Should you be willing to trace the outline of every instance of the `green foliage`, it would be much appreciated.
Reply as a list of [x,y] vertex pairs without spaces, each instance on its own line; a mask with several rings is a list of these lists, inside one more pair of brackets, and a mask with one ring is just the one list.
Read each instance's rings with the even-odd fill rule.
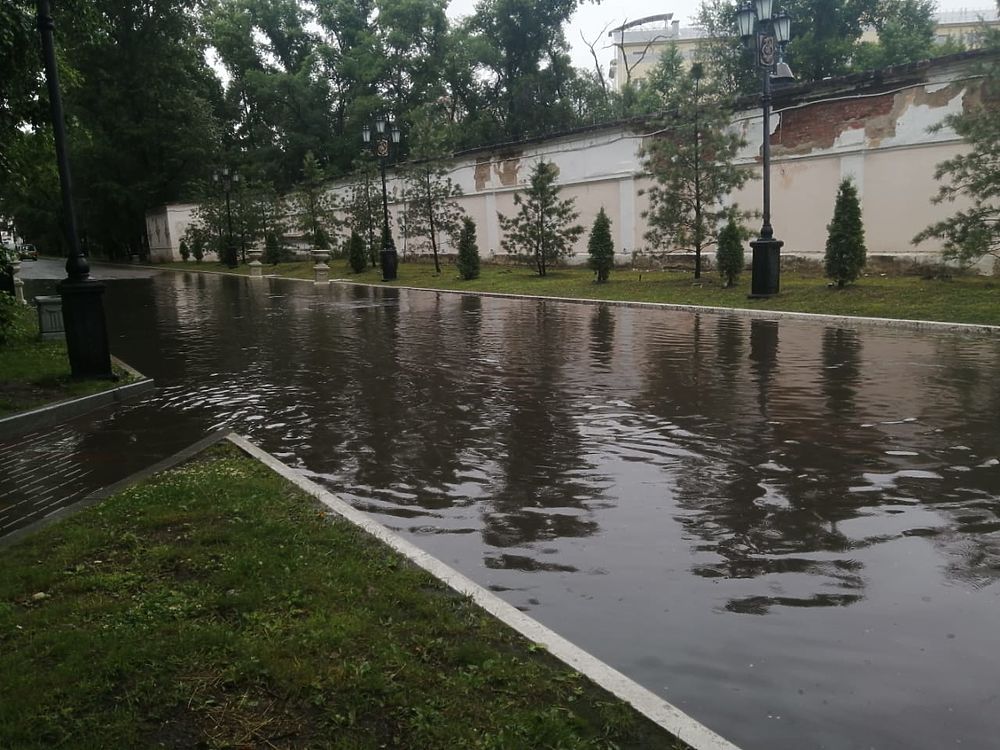
[[418,239],[414,246],[418,249],[431,248],[436,271],[440,274],[439,251],[441,235],[449,237],[453,245],[457,244],[463,210],[453,199],[463,194],[461,188],[453,182],[445,159],[450,155],[450,138],[446,125],[424,109],[414,121],[411,133],[411,161],[404,171],[405,182],[403,197],[408,206],[405,230],[407,237]]
[[347,226],[358,233],[365,243],[370,263],[374,267],[378,266],[380,248],[377,238],[381,236],[382,214],[381,196],[377,185],[378,171],[374,157],[368,152],[354,161],[352,176],[353,181],[346,199],[340,203],[339,208],[345,215]]
[[183,261],[188,261],[191,255],[186,240],[182,239],[180,245],[179,251]]
[[654,247],[670,246],[679,250],[692,250],[695,254],[695,278],[701,278],[702,251],[716,243],[720,224],[739,211],[735,205],[723,206],[723,200],[748,180],[750,173],[747,168],[736,166],[733,161],[741,144],[740,137],[729,131],[730,113],[715,84],[704,80],[699,63],[688,73],[680,75],[663,100],[667,107],[666,117],[657,128],[659,132],[646,148],[644,165],[656,182],[649,190],[649,210],[644,214],[649,225],[645,237]]
[[0,291],[0,344],[6,344],[18,321],[18,308],[22,306],[17,302],[13,295],[6,292]]
[[745,262],[743,242],[744,234],[734,217],[730,216],[728,222],[719,235],[716,257],[717,268],[726,288],[735,285],[744,268]]
[[349,264],[354,273],[361,273],[367,267],[368,259],[364,241],[357,231],[352,229],[350,235],[347,252]]
[[264,262],[268,264],[275,265],[290,259],[290,253],[287,247],[281,241],[280,237],[276,232],[270,231],[265,235],[265,241]]
[[878,13],[873,24],[878,34],[877,42],[859,42],[853,56],[852,68],[856,70],[870,70],[922,60],[955,51],[936,46],[934,38],[935,23],[933,17],[936,7],[934,0],[882,0],[878,7]]
[[460,275],[463,280],[472,280],[478,278],[480,274],[480,259],[478,247],[476,241],[476,223],[467,216],[463,216],[458,246],[458,255],[456,264]]
[[205,242],[203,237],[199,235],[194,237],[192,241],[192,246],[191,253],[196,262],[200,263],[204,257]]
[[298,187],[297,202],[299,213],[298,227],[304,234],[311,246],[316,249],[329,249],[331,244],[329,227],[341,224],[334,215],[334,204],[328,190],[326,172],[321,168],[315,156],[310,151],[305,157],[303,164],[303,180]]
[[514,194],[514,203],[518,208],[516,213],[510,217],[498,214],[501,227],[505,234],[502,245],[506,252],[520,256],[535,266],[539,276],[545,276],[549,265],[568,254],[573,244],[583,231],[583,227],[572,223],[579,215],[573,208],[575,199],[559,200],[559,189],[555,182],[557,175],[557,168],[553,163],[540,160],[532,169],[528,190]]
[[[930,0],[788,0],[782,7],[788,11],[793,20],[786,58],[799,81],[810,81],[860,70],[901,64],[953,52],[953,46],[933,44],[933,14],[936,4]],[[709,75],[724,91],[735,94],[751,94],[760,91],[760,82],[738,36],[735,14],[738,3],[734,0],[702,0],[697,23],[706,31],[709,40],[699,50],[699,56],[706,64]],[[860,42],[865,27],[874,27],[879,33],[879,42]]]
[[595,273],[597,282],[601,283],[607,281],[614,264],[614,247],[610,230],[611,222],[602,206],[593,224],[588,241],[589,266]]
[[826,276],[835,281],[840,288],[858,278],[866,262],[866,250],[860,204],[856,187],[849,177],[840,182],[832,220],[828,227],[824,266]]
[[[945,119],[943,126],[952,128],[967,142],[968,150],[937,165],[935,179],[947,178],[948,182],[939,186],[939,191],[933,200],[936,204],[950,203],[961,197],[972,205],[958,211],[953,216],[929,226],[916,236],[912,242],[917,243],[933,238],[943,242],[943,256],[964,265],[976,262],[989,255],[1000,262],[1000,66],[995,65],[987,71],[980,90],[981,105]],[[994,49],[1000,49],[1000,33],[993,40]]]

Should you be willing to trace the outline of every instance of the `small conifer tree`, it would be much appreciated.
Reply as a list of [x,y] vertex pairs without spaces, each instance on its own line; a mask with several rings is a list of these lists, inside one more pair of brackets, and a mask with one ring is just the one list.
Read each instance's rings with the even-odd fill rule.
[[470,217],[463,216],[459,239],[457,266],[462,279],[467,280],[478,278],[480,271],[480,259],[476,239],[476,224]]
[[856,187],[849,177],[840,182],[832,220],[828,227],[825,257],[825,274],[842,288],[846,284],[857,279],[866,262],[866,252],[861,210]]
[[198,236],[193,240],[192,247],[192,255],[197,263],[201,262],[204,256],[204,241],[202,237]]
[[744,267],[745,261],[741,230],[734,217],[730,215],[728,223],[720,232],[716,257],[717,267],[726,287],[732,287],[738,279]]
[[610,230],[611,222],[602,206],[593,224],[588,241],[589,265],[595,271],[597,283],[601,283],[608,280],[614,261],[614,248]]
[[190,251],[187,244],[185,240],[181,240],[179,251],[183,261],[186,262],[190,259]]
[[265,238],[265,247],[264,258],[265,262],[276,266],[281,260],[281,247],[277,235],[273,232],[268,232]]
[[361,236],[356,230],[352,229],[347,249],[348,261],[351,268],[354,273],[361,273],[366,269],[368,257],[364,241]]

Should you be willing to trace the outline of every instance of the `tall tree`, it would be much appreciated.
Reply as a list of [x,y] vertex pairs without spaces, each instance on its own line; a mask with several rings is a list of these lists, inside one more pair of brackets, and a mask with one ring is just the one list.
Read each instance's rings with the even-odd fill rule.
[[667,117],[658,127],[659,134],[651,139],[645,148],[645,167],[655,181],[649,191],[649,208],[645,215],[649,227],[644,237],[655,247],[669,245],[677,249],[693,250],[695,257],[695,278],[700,278],[702,267],[702,252],[717,242],[720,226],[739,210],[735,205],[724,205],[724,199],[749,179],[750,170],[733,164],[741,139],[729,129],[729,111],[713,84],[704,80],[701,65],[697,63],[689,73],[683,74],[666,98]]
[[[947,179],[933,200],[937,203],[950,203],[961,197],[972,202],[971,206],[956,212],[953,216],[929,226],[914,238],[914,244],[934,238],[943,242],[943,257],[967,265],[992,256],[995,268],[1000,268],[1000,64],[995,62],[986,70],[978,91],[979,104],[947,118],[938,128],[952,127],[965,141],[969,148],[966,152],[938,164],[935,173],[936,180]],[[1000,31],[985,32],[989,48],[1000,52]]]
[[479,0],[474,16],[469,21],[470,33],[479,38],[479,73],[484,76],[491,96],[492,113],[506,138],[517,138],[567,126],[572,123],[572,114],[566,96],[566,88],[575,76],[568,57],[568,46],[562,28],[579,4],[579,0]]
[[[198,24],[198,0],[96,0],[90,3],[76,2],[58,3],[54,10],[64,100],[80,227],[88,248],[121,257],[144,246],[146,208],[183,197],[204,173],[218,139],[216,112],[221,99],[219,83],[203,59],[206,45]],[[24,33],[38,34],[29,23],[35,3],[16,0],[3,4],[3,49],[4,66],[5,104],[0,104],[0,142],[13,144],[9,158],[0,158],[0,177],[7,164],[39,157],[44,164],[54,162],[54,154],[43,154],[52,140],[44,113],[48,106],[36,41]],[[47,223],[58,216],[54,172],[35,170],[41,181],[0,180],[0,201],[12,208],[19,225],[28,223],[30,232],[45,230],[36,223],[39,211],[28,206],[52,206]],[[9,139],[11,128],[22,134]]]
[[367,256],[373,268],[378,265],[380,246],[377,239],[381,237],[381,227],[383,220],[381,205],[381,197],[376,184],[378,177],[378,168],[371,154],[367,153],[355,159],[351,177],[352,181],[348,193],[342,200],[339,208],[345,215],[348,226],[357,232],[365,244]]
[[856,70],[870,70],[922,60],[954,50],[950,47],[946,49],[936,49],[934,13],[937,5],[935,0],[881,0],[872,23],[878,34],[877,42],[859,42],[853,56],[852,67]]
[[574,209],[575,199],[558,199],[559,189],[555,182],[559,171],[553,163],[542,160],[533,165],[528,190],[514,194],[514,203],[518,208],[516,213],[509,217],[498,214],[501,227],[506,234],[501,244],[505,252],[525,258],[534,265],[539,276],[546,276],[547,268],[554,262],[569,253],[573,244],[584,230],[582,226],[573,223],[579,215]]
[[447,235],[454,246],[457,242],[463,211],[454,199],[462,194],[461,188],[451,179],[446,157],[450,155],[448,130],[434,115],[424,110],[414,120],[411,131],[411,161],[404,170],[405,182],[403,197],[408,204],[406,230],[407,238],[418,238],[418,247],[431,247],[436,273],[440,273],[439,252],[440,238]]
[[327,249],[331,248],[332,231],[339,223],[335,215],[333,200],[329,193],[326,174],[310,151],[304,158],[302,170],[302,179],[297,192],[298,226],[313,249]]

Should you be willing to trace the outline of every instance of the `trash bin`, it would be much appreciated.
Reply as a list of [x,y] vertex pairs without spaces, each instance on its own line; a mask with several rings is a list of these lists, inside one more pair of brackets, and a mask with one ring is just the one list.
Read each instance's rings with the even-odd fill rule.
[[45,339],[55,339],[64,338],[65,334],[61,306],[61,297],[57,295],[34,297],[37,306],[40,338]]

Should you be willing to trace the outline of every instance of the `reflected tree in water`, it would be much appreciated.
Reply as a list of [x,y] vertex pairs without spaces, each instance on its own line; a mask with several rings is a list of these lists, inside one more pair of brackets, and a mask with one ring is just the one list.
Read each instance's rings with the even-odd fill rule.
[[501,384],[509,409],[502,423],[497,426],[497,458],[499,469],[490,489],[491,496],[484,509],[483,538],[491,547],[510,548],[563,537],[581,537],[593,534],[598,528],[588,509],[589,504],[600,497],[600,490],[583,478],[588,468],[579,431],[572,416],[574,409],[565,399],[565,379],[583,375],[571,370],[580,366],[568,338],[564,307],[532,302],[510,312],[507,325],[517,330],[535,330],[536,336],[511,335],[505,338],[505,363]]

